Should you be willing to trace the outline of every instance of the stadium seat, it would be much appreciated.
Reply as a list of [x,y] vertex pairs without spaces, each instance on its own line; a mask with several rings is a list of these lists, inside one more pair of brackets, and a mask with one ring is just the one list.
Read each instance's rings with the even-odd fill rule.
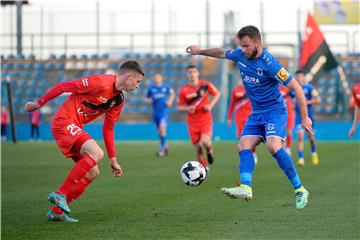
[[6,59],[8,60],[12,60],[15,59],[15,56],[11,54],[9,55],[8,55]]
[[336,106],[330,105],[331,106],[326,106],[325,109],[325,113],[330,114],[336,113]]
[[22,54],[18,54],[18,56],[17,54],[15,58],[18,59],[25,59],[25,56]]
[[54,69],[57,70],[64,70],[65,68],[65,63],[63,62],[59,62],[55,63]]
[[28,59],[33,60],[37,59],[36,58],[34,54],[30,54],[29,56],[28,54]]
[[18,62],[14,64],[14,70],[20,70],[24,69],[24,64],[19,62]]
[[70,55],[69,59],[72,60],[76,60],[77,58],[78,57],[74,54]]
[[66,54],[61,54],[59,57],[60,60],[66,60],[67,58]]
[[108,53],[104,53],[100,55],[100,58],[104,59],[108,59],[110,55]]
[[50,54],[49,58],[50,60],[54,60],[57,59],[56,55],[54,54]]
[[50,62],[46,64],[45,67],[46,70],[55,70],[55,63]]
[[29,62],[25,64],[24,67],[25,70],[30,70],[34,69],[34,67],[33,63]]
[[45,64],[43,63],[36,63],[38,64],[34,64],[36,65],[34,66],[36,70],[41,71],[45,69]]
[[14,66],[13,64],[5,63],[4,63],[2,67],[3,70],[12,70]]

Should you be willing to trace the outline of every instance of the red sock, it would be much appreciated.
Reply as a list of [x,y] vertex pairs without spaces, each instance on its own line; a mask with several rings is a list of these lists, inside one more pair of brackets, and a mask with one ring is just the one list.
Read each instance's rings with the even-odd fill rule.
[[291,148],[292,140],[292,136],[291,135],[287,135],[286,142],[286,146],[289,148]]
[[[68,204],[80,197],[81,195],[85,190],[92,182],[92,180],[87,178],[85,175],[79,182],[75,184],[71,187],[69,192],[67,196],[67,202]],[[52,211],[56,214],[62,214],[63,212],[61,209],[55,206],[52,209]]]
[[202,158],[198,160],[204,167],[205,168],[208,166],[207,161],[204,159]]
[[68,195],[70,188],[82,178],[83,178],[88,171],[93,167],[95,166],[97,162],[92,158],[88,156],[85,156],[75,164],[75,165],[63,183],[56,192],[61,194]]

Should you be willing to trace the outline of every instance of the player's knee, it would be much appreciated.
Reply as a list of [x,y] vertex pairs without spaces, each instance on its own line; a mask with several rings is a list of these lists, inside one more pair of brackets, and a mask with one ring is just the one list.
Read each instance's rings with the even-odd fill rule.
[[277,144],[273,143],[268,143],[267,146],[267,150],[272,154],[274,154],[282,147]]
[[104,157],[104,153],[102,149],[99,147],[93,152],[94,153],[89,154],[94,160],[98,162],[99,161]]
[[246,149],[250,149],[249,148],[243,141],[239,141],[239,143],[237,145],[237,149],[239,152]]
[[201,145],[207,148],[211,146],[211,140],[207,139],[202,139],[200,143],[201,143]]
[[88,173],[88,177],[93,180],[97,177],[99,176],[100,172],[98,167],[96,166],[92,168]]

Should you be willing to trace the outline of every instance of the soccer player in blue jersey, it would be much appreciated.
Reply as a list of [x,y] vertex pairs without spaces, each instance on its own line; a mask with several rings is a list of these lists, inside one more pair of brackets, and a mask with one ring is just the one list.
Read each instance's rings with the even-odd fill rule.
[[153,121],[155,122],[158,132],[160,140],[160,146],[156,156],[162,157],[168,155],[169,148],[166,142],[166,130],[168,115],[168,108],[171,107],[175,98],[175,93],[173,89],[163,84],[163,79],[161,74],[156,73],[153,78],[153,85],[148,89],[146,99],[147,103],[152,104],[153,108]]
[[[313,105],[320,104],[320,98],[318,93],[314,86],[308,83],[305,83],[305,73],[300,70],[298,70],[295,77],[296,79],[302,87],[307,101],[308,114],[312,122],[312,126],[313,130],[315,122],[314,119]],[[305,166],[304,153],[304,130],[301,123],[301,116],[300,109],[298,104],[296,104],[296,119],[295,126],[297,134],[298,140],[298,157],[297,166]],[[319,164],[319,160],[318,155],[316,150],[315,139],[315,135],[308,134],[311,147],[312,159],[312,164],[315,166]]]
[[193,55],[203,55],[223,59],[228,59],[234,61],[240,71],[246,91],[252,106],[252,112],[249,116],[242,133],[238,146],[240,162],[239,168],[241,184],[239,187],[227,188],[221,188],[222,192],[232,198],[241,198],[247,200],[252,199],[252,178],[255,166],[254,162],[254,158],[251,150],[263,140],[266,144],[268,150],[277,161],[279,166],[287,176],[294,189],[296,198],[296,208],[301,209],[305,207],[308,201],[309,193],[303,186],[291,158],[283,148],[282,143],[286,137],[287,110],[283,99],[279,90],[279,84],[283,84],[295,92],[297,100],[300,106],[302,125],[309,134],[313,134],[310,118],[308,116],[306,100],[302,88],[298,83],[282,66],[275,57],[262,47],[260,31],[254,26],[247,26],[240,29],[237,35],[240,44],[240,48],[229,50],[221,48],[201,49],[197,46],[192,45],[187,48],[186,52]]

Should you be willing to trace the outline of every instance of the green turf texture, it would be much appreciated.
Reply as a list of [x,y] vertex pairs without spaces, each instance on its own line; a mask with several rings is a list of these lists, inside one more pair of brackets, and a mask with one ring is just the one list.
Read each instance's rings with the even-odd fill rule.
[[[220,192],[221,187],[234,186],[238,178],[238,159],[235,142],[215,142],[215,164],[211,169],[211,175],[198,187],[189,187],[182,183],[179,173],[180,166],[187,161],[195,159],[194,149],[189,142],[171,142],[171,155],[166,158],[156,158],[157,142],[120,142],[116,144],[119,161],[123,167],[124,175],[119,178],[112,177],[107,159],[103,159],[100,164],[101,173],[83,196],[69,206],[73,212],[69,215],[80,220],[77,224],[47,222],[45,215],[51,206],[47,201],[48,194],[59,186],[73,165],[72,161],[64,158],[53,142],[34,143],[2,144],[2,239],[178,239],[359,239],[359,191],[359,142],[319,142],[318,149],[321,164],[314,168],[308,160],[306,166],[298,171],[305,186],[310,192],[310,202],[304,210],[296,210],[294,206],[295,200],[292,188],[287,179],[263,145],[258,148],[259,163],[256,168],[253,183],[253,200],[249,202],[230,199]],[[306,160],[310,159],[307,151]]]

